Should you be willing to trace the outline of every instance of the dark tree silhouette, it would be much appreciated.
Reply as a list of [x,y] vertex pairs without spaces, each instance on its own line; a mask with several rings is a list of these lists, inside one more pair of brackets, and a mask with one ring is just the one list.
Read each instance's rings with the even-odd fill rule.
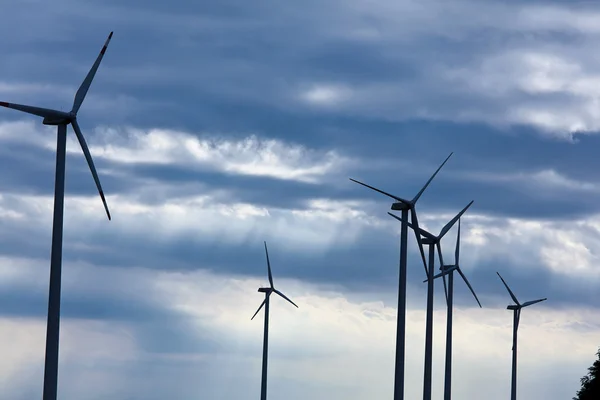
[[581,389],[577,393],[576,397],[573,398],[573,400],[596,400],[600,399],[600,348],[597,353],[598,359],[594,362],[592,366],[588,368],[588,374],[581,379]]

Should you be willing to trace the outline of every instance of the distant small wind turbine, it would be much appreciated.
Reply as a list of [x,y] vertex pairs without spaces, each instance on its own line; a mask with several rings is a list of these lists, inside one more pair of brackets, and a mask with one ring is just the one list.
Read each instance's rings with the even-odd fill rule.
[[111,217],[99,179],[90,153],[84,137],[77,121],[77,113],[87,93],[113,34],[111,31],[99,55],[76,93],[72,109],[67,113],[62,111],[4,102],[0,102],[0,106],[9,108],[42,117],[44,125],[57,126],[58,135],[57,144],[53,223],[48,311],[43,396],[43,400],[56,400],[57,390],[59,343],[60,313],[62,250],[65,165],[66,161],[66,146],[67,124],[72,126],[86,159],[101,198],[109,221]]
[[[434,295],[434,277],[435,249],[437,248],[441,265],[444,265],[441,247],[441,240],[450,230],[453,226],[468,209],[473,204],[473,200],[467,205],[441,229],[440,233],[436,236],[417,226],[417,227],[408,222],[408,226],[423,237],[422,241],[424,245],[429,245],[429,264],[427,270],[427,278],[424,282],[428,282],[427,293],[426,330],[425,341],[424,381],[423,387],[423,400],[430,400],[432,393],[432,362],[433,340],[433,317]],[[388,212],[388,214],[403,223],[402,218]]]
[[[455,252],[455,261],[454,265],[444,265],[443,260],[440,268],[442,272],[436,275],[434,279],[438,278],[442,276],[444,280],[444,287],[446,291],[447,307],[447,321],[446,344],[445,372],[444,395],[444,400],[451,400],[451,380],[452,358],[452,332],[453,310],[453,274],[455,270],[459,273],[465,283],[475,298],[481,309],[482,306],[476,294],[468,280],[460,268],[459,256],[460,254],[460,239],[461,221],[459,218],[458,225],[458,231]],[[447,290],[445,279],[446,274],[448,277],[448,285]]]
[[517,388],[517,332],[519,324],[521,309],[528,306],[547,300],[547,298],[537,299],[539,300],[528,301],[522,304],[518,300],[507,284],[498,272],[497,273],[510,295],[512,299],[516,304],[507,306],[507,309],[513,310],[514,314],[513,336],[512,359],[512,370],[511,393],[511,400],[516,400]]
[[299,307],[281,292],[274,288],[273,280],[269,258],[266,242],[264,242],[268,271],[268,277],[270,286],[266,288],[259,288],[257,291],[265,293],[265,298],[251,319],[252,321],[264,305],[265,309],[264,329],[263,348],[262,372],[261,389],[261,400],[266,400],[267,396],[267,372],[268,350],[268,337],[269,315],[269,311],[270,295],[274,292],[289,302],[297,308]]
[[[392,205],[390,209],[401,211],[402,224],[401,222],[400,245],[399,278],[396,342],[395,367],[393,400],[404,400],[405,358],[405,341],[406,319],[406,289],[407,267],[408,227],[408,216],[410,211],[412,225],[418,228],[418,217],[415,209],[416,203],[432,181],[452,155],[451,153],[438,168],[412,200],[404,199],[384,191],[351,178],[350,180],[396,200]],[[415,231],[415,236],[426,273],[427,273],[427,262],[425,258],[421,236]]]

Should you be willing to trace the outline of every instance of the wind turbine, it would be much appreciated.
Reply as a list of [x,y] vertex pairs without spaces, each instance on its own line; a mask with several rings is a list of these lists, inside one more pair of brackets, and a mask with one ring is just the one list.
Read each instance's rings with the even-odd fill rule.
[[[452,356],[452,329],[453,307],[453,275],[454,271],[457,271],[466,284],[481,308],[481,304],[476,294],[465,275],[460,268],[459,258],[460,250],[460,235],[461,221],[459,218],[458,223],[458,232],[455,253],[455,261],[454,265],[444,265],[442,260],[441,273],[437,274],[434,278],[435,279],[442,276],[444,280],[444,287],[446,292],[447,306],[447,321],[446,344],[445,367],[444,400],[451,400],[451,378]],[[448,286],[446,290],[445,276],[448,276]]]
[[[400,250],[399,275],[397,326],[395,366],[394,400],[404,400],[405,352],[406,293],[407,257],[408,225],[408,214],[410,210],[412,224],[418,228],[418,220],[415,208],[416,203],[430,183],[452,155],[453,153],[450,154],[434,173],[412,200],[407,200],[383,191],[374,187],[350,178],[350,180],[361,185],[383,194],[396,200],[391,207],[392,210],[400,210],[402,219],[401,229]],[[415,235],[425,270],[427,274],[427,263],[425,257],[421,237],[415,230]]]
[[517,333],[520,317],[521,309],[528,306],[547,300],[547,298],[537,299],[539,300],[528,301],[522,304],[518,301],[516,297],[499,273],[497,273],[510,295],[512,299],[516,304],[507,306],[507,309],[513,310],[514,314],[513,323],[513,336],[512,359],[512,369],[511,392],[511,400],[516,400],[517,384]]
[[67,125],[71,124],[87,161],[101,198],[109,220],[111,218],[101,185],[89,150],[77,120],[77,114],[87,93],[113,34],[111,31],[99,55],[76,93],[71,111],[67,112],[12,103],[0,102],[1,106],[43,117],[43,124],[57,126],[57,146],[53,222],[51,259],[46,342],[43,400],[56,400],[57,390],[59,343],[61,282],[63,222],[64,186],[66,155],[66,143]]
[[268,343],[269,308],[270,296],[274,292],[289,302],[297,308],[299,307],[281,292],[274,288],[273,280],[269,258],[266,242],[264,242],[266,256],[268,269],[268,277],[270,286],[266,288],[263,287],[258,289],[258,292],[262,292],[265,293],[265,298],[251,319],[252,321],[264,305],[265,307],[264,331],[263,346],[262,373],[261,388],[261,400],[266,400],[267,396],[267,377]]
[[[435,252],[436,246],[440,259],[440,264],[444,266],[441,248],[441,240],[473,203],[473,200],[467,205],[460,212],[443,227],[437,236],[430,233],[421,228],[408,223],[408,227],[418,232],[423,236],[422,243],[429,246],[429,264],[427,270],[427,278],[424,282],[428,282],[427,289],[427,301],[426,324],[425,347],[423,396],[423,400],[431,400],[432,384],[432,358],[433,336],[434,276]],[[389,215],[403,223],[403,220],[395,215],[388,212]]]

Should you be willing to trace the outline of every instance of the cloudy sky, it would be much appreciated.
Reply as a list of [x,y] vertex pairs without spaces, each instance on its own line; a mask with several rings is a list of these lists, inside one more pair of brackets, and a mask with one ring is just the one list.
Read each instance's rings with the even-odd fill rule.
[[[269,392],[273,398],[351,400],[388,398],[392,395],[400,224],[387,215],[391,200],[349,181],[350,176],[404,197],[412,197],[451,150],[454,155],[418,203],[421,224],[433,233],[471,200],[476,201],[462,220],[462,265],[484,305],[480,310],[461,280],[455,282],[454,398],[500,400],[509,396],[512,322],[510,299],[495,272],[500,271],[522,301],[548,296],[548,301],[523,311],[519,333],[519,393],[522,398],[571,399],[600,345],[600,266],[600,178],[597,174],[600,137],[600,8],[591,2],[438,0],[306,0],[301,3],[274,1],[135,2],[131,0],[0,0],[0,100],[69,111],[75,92],[111,30],[115,34],[78,117],[101,177],[114,220],[108,222],[72,130],[68,142],[59,397],[65,400],[237,399],[259,397],[263,317],[249,321],[262,299],[256,288],[267,284],[263,240],[268,242],[276,286],[300,305],[298,309],[275,297],[271,309]],[[13,400],[40,398],[42,386],[56,136],[54,127],[43,126],[38,118],[3,108],[0,119],[0,391]],[[425,303],[424,273],[411,236],[409,252],[406,398],[418,399],[422,390]],[[442,287],[436,286],[433,396],[442,396],[445,316]],[[447,259],[452,258],[456,229],[442,243]]]

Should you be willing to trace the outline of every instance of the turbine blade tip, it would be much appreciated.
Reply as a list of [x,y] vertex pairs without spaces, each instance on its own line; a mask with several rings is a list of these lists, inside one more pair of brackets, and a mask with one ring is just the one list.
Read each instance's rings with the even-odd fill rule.
[[0,106],[7,107],[9,107],[10,103],[4,102],[0,102]]
[[112,38],[114,31],[111,31],[108,37],[109,40]]

